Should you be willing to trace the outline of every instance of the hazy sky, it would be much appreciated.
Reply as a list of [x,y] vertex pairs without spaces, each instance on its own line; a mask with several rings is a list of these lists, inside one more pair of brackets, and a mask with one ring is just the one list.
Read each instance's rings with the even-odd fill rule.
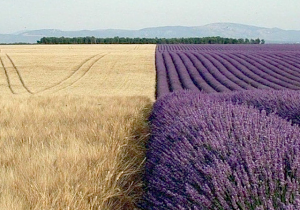
[[51,29],[72,30],[87,29],[91,30],[112,28],[117,29],[139,29],[147,27],[166,26],[173,26],[177,25],[186,26],[199,26],[211,23],[220,22],[229,22],[246,24],[265,27],[276,27],[284,29],[289,29],[300,30],[300,0],[108,0],[4,0],[0,0],[0,33],[11,33],[23,30],[42,29]]

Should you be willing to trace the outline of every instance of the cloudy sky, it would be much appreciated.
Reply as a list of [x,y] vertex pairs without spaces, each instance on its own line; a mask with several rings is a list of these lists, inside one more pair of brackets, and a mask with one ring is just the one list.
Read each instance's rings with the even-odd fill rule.
[[266,27],[276,27],[284,29],[296,30],[300,30],[300,0],[196,0],[92,0],[0,0],[0,33],[12,33],[24,30],[41,29],[50,29],[73,30],[90,29],[88,30],[115,28],[116,29],[139,29],[147,27],[166,26],[199,26],[211,23],[224,22],[238,23]]

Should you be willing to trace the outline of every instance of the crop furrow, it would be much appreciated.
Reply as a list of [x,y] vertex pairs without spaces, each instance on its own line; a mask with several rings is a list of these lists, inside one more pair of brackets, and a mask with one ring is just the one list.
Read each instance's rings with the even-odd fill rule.
[[263,86],[258,86],[258,88],[260,88],[264,89],[264,87],[272,88],[277,89],[282,89],[282,87],[277,85],[275,85],[271,82],[261,77],[253,72],[246,66],[238,60],[237,60],[233,58],[227,54],[223,53],[225,54],[219,54],[219,56],[229,61],[240,71],[246,76],[257,83]]
[[225,76],[215,67],[213,63],[202,55],[202,53],[194,53],[194,56],[198,58],[214,78],[227,88],[233,91],[234,90],[239,90],[242,88],[239,86],[235,83],[230,80]]
[[202,77],[204,78],[206,82],[218,92],[223,92],[230,91],[230,89],[229,89],[217,80],[211,74],[197,57],[195,57],[193,53],[186,53],[187,57],[190,59],[193,64],[197,69]]
[[[233,54],[227,54],[228,57],[230,57],[238,62],[244,66],[244,68],[242,69],[245,73],[246,70],[249,76],[250,75],[255,78],[256,77],[260,82],[269,86],[275,89],[283,89],[287,87],[280,85],[281,82],[275,79],[269,77],[269,75],[263,72],[262,72],[249,63],[245,61],[245,60],[238,57]],[[279,84],[277,84],[278,82]]]
[[[202,45],[172,45],[164,44],[157,46],[156,51],[157,53],[161,52],[163,54],[164,66],[166,72],[169,89],[168,91],[172,92],[183,89],[187,89],[194,90],[198,89],[207,93],[220,92],[240,91],[244,89],[248,90],[259,89],[277,89],[275,90],[285,89],[300,90],[300,74],[299,47],[295,45]],[[158,74],[156,80],[162,80]]]
[[156,75],[156,94],[155,92],[156,98],[157,98],[166,94],[170,92],[168,78],[164,60],[161,52],[156,52],[155,57]]
[[183,88],[179,78],[179,76],[177,72],[173,62],[169,54],[170,53],[164,52],[163,55],[164,60],[167,72],[169,83],[170,81],[170,89],[171,91],[182,90]]
[[201,75],[190,59],[185,55],[187,54],[180,52],[182,53],[178,53],[179,56],[182,61],[187,68],[191,77],[196,85],[200,91],[203,91],[207,93],[211,93],[216,92],[216,90],[208,84],[205,80]]
[[170,55],[176,69],[181,83],[184,89],[194,90],[198,90],[190,76],[186,67],[182,62],[180,58],[177,53],[170,52]]
[[[269,55],[267,56],[275,61],[288,65],[293,66],[291,67],[295,72],[300,73],[300,62],[298,62],[299,58],[298,61],[296,58],[295,60],[289,57],[285,57],[273,55]],[[263,54],[262,56],[264,56]]]
[[215,53],[203,53],[202,55],[208,59],[219,71],[219,72],[230,80],[235,84],[237,84],[240,88],[238,89],[245,89],[249,90],[250,89],[255,89],[252,86],[246,83],[242,80],[240,79],[227,68],[220,62],[211,55]]
[[[243,59],[249,63],[262,72],[266,73],[266,74],[270,75],[269,78],[273,78],[272,77],[280,81],[280,84],[282,84],[291,89],[295,88],[296,89],[300,84],[291,76],[283,70],[281,70],[277,67],[272,66],[271,64],[262,59],[260,59],[256,58],[251,55],[243,55],[239,54],[241,55],[236,55],[240,58]],[[292,84],[294,85],[290,85],[290,83]]]
[[226,67],[226,69],[241,80],[248,84],[254,88],[263,89],[268,89],[269,87],[264,85],[260,83],[248,76],[242,71],[240,69],[242,66],[237,62],[232,59],[224,57],[222,57],[218,54],[213,54],[210,56],[212,56]]

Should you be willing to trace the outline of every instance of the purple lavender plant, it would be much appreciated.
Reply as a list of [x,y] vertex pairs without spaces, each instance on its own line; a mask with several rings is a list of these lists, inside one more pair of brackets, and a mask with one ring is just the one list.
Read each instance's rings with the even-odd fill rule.
[[208,93],[217,92],[222,92],[239,91],[255,89],[272,89],[281,90],[285,89],[300,90],[300,64],[299,59],[300,45],[201,45],[157,45],[156,50],[156,61],[157,83],[156,97],[158,98],[172,92],[184,89],[197,90]]
[[300,177],[300,128],[270,112],[268,116],[266,111],[240,105],[237,100],[246,101],[243,97],[237,97],[234,105],[234,96],[219,98],[215,95],[203,94],[186,91],[179,91],[160,98],[155,104],[150,118],[151,138],[148,144],[145,179],[147,185],[144,201],[141,205],[143,209],[225,209],[300,209],[299,185]]
[[245,105],[249,107],[254,107],[260,110],[265,110],[267,114],[274,113],[282,118],[292,122],[292,124],[296,124],[300,125],[300,92],[291,90],[274,90],[268,89],[270,90],[259,90],[243,91],[211,95],[211,97],[218,101],[230,101],[234,104]]

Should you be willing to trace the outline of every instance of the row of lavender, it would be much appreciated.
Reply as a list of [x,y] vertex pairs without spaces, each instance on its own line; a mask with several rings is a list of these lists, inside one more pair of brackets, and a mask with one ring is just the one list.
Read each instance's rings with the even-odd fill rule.
[[146,164],[145,183],[147,183],[144,202],[141,204],[143,209],[177,209],[223,209],[227,210],[234,209],[300,209],[300,126],[300,92],[291,90],[252,90],[209,94],[196,91],[178,91],[159,98],[154,105],[153,111],[150,118],[151,138],[148,144]]
[[167,51],[198,51],[244,51],[242,52],[249,51],[260,51],[262,52],[267,51],[276,52],[274,51],[281,52],[288,52],[299,51],[300,46],[296,44],[284,44],[278,45],[278,44],[256,45],[250,45],[240,44],[242,45],[236,44],[232,45],[216,44],[194,44],[196,45],[190,44],[159,44],[161,45],[157,45],[157,49],[156,50],[160,52]]
[[246,45],[158,45],[156,51],[156,59],[157,81],[156,98],[172,92],[185,89],[194,90],[199,90],[207,93],[220,92],[227,92],[241,90],[266,89],[287,89],[300,90],[300,45],[257,45],[259,46]]

